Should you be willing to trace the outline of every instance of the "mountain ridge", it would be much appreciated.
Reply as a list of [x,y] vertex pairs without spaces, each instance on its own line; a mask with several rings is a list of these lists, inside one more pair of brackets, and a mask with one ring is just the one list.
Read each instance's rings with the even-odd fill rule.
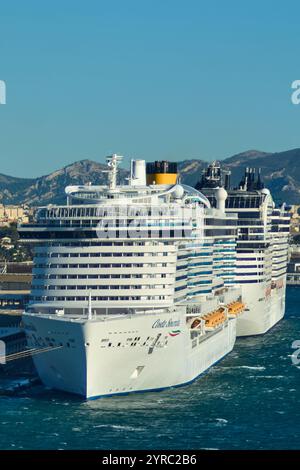
[[[31,206],[44,205],[51,203],[63,203],[65,199],[64,187],[68,185],[81,185],[89,183],[96,184],[105,184],[108,176],[102,171],[108,168],[105,164],[96,162],[88,159],[83,159],[56,170],[47,175],[36,178],[22,178],[5,175],[0,173],[0,203],[7,204],[26,204]],[[220,160],[221,165],[232,172],[232,181],[234,185],[238,184],[246,166],[261,168],[262,176],[266,185],[271,191],[275,200],[279,203],[286,202],[293,204],[300,202],[300,148],[279,152],[266,152],[258,150],[248,150]],[[201,172],[209,162],[200,158],[184,159],[178,162],[178,169],[183,183],[194,186],[200,178]],[[119,168],[119,179],[121,183],[125,183],[129,173],[127,169]]]

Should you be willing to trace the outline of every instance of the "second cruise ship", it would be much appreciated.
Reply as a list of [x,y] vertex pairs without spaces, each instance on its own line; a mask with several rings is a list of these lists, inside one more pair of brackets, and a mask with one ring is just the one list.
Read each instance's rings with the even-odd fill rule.
[[238,218],[235,213],[225,213],[226,191],[221,187],[216,193],[216,207],[212,208],[209,201],[200,191],[178,183],[176,163],[158,162],[147,165],[147,180],[145,164],[142,160],[132,161],[129,184],[117,185],[117,169],[120,157],[114,155],[108,158],[108,184],[104,186],[70,186],[66,188],[66,205],[51,205],[38,209],[34,224],[19,226],[20,239],[35,246],[32,292],[29,305],[23,315],[23,319],[29,347],[42,353],[34,356],[35,366],[45,386],[78,394],[86,398],[160,389],[185,384],[193,380],[231,351],[235,343],[237,318],[245,309],[240,288],[235,284],[237,226]]
[[286,276],[288,257],[288,244],[290,216],[284,205],[276,207],[269,190],[264,187],[260,173],[251,168],[246,168],[244,176],[236,189],[230,189],[230,172],[222,170],[218,162],[213,162],[203,171],[201,179],[196,186],[209,200],[213,208],[218,203],[216,198],[220,188],[224,186],[228,193],[225,210],[227,214],[238,214],[238,229],[236,275],[236,283],[242,287],[243,298],[247,305],[245,313],[237,322],[237,336],[246,336],[264,334],[279,321],[283,318],[285,310]]

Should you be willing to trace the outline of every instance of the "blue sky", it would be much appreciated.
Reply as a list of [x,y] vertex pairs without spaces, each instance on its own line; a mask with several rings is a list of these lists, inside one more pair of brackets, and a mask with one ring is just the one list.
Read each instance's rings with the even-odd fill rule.
[[83,158],[104,161],[106,155],[116,152],[126,156],[148,159],[222,158],[252,148],[268,151],[278,151],[300,146],[300,107],[291,103],[291,83],[300,77],[300,3],[295,1],[245,0],[140,0],[56,1],[11,1],[0,3],[0,80],[5,80],[7,88],[7,105],[0,105],[0,173],[28,177],[42,175]]

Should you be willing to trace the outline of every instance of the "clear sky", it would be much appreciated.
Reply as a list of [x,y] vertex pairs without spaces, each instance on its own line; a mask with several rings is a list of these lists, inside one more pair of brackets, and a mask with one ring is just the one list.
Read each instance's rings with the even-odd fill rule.
[[5,80],[7,88],[7,104],[0,106],[0,173],[29,177],[42,175],[83,158],[104,161],[105,156],[113,152],[132,157],[150,159],[223,158],[247,149],[279,151],[300,146],[300,106],[291,104],[291,83],[300,77],[300,2],[291,0],[111,0],[48,0],[0,1],[0,80]]

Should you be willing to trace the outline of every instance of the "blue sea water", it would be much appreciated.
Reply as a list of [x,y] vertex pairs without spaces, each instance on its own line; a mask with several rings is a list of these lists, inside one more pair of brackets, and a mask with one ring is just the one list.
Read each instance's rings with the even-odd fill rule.
[[300,339],[300,288],[289,288],[287,294],[287,309],[285,318],[265,336],[238,340],[232,353],[191,385],[161,392],[129,395],[84,402],[70,395],[48,391],[40,387],[28,391],[25,396],[11,397],[0,397],[0,449],[7,449],[291,449],[300,449],[300,370],[291,360],[293,342]]

